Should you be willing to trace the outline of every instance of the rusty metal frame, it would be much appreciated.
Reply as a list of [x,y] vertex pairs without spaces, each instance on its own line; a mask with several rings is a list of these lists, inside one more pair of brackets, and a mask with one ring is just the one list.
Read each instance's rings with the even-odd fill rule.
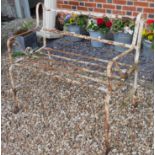
[[[141,46],[142,34],[141,36],[144,23],[144,21],[142,18],[142,14],[140,13],[136,18],[135,30],[134,32],[132,44],[130,45],[116,42],[103,39],[92,38],[92,37],[66,32],[59,31],[55,29],[50,29],[50,30],[43,27],[42,28],[43,31],[58,33],[67,36],[72,36],[85,39],[97,41],[112,45],[129,48],[129,49],[123,52],[115,57],[111,60],[110,61],[92,57],[88,58],[106,63],[107,63],[107,74],[105,75],[104,73],[100,73],[100,75],[108,77],[106,81],[103,81],[93,78],[87,76],[83,77],[78,74],[75,74],[75,72],[70,72],[70,74],[72,74],[76,77],[79,77],[93,80],[100,83],[100,82],[106,84],[107,88],[104,92],[105,94],[106,92],[105,99],[105,104],[104,108],[105,118],[104,126],[106,153],[107,154],[109,153],[110,149],[110,137],[109,132],[110,128],[109,117],[109,104],[111,99],[112,93],[114,87],[113,82],[114,84],[113,79],[121,80],[119,81],[124,81],[126,80],[126,76],[128,77],[133,73],[134,73],[133,94],[133,102],[135,102],[136,94],[138,79],[138,69],[140,50]],[[15,113],[19,111],[19,101],[17,95],[18,88],[15,84],[14,80],[13,71],[13,67],[17,66],[21,66],[18,64],[13,62],[12,53],[13,44],[15,43],[15,38],[18,36],[13,36],[8,39],[7,44],[8,50],[9,64],[10,62],[9,72],[12,90],[13,97],[15,102],[15,107],[14,111]],[[97,13],[83,12],[64,10],[52,10],[49,8],[45,8],[43,4],[42,3],[38,3],[36,9],[36,27],[33,29],[27,32],[20,34],[20,35],[28,33],[32,31],[36,31],[38,30],[40,21],[39,20],[39,14],[38,12],[40,5],[43,9],[43,13],[46,9],[46,11],[52,11],[70,13],[84,14],[86,15],[99,17],[104,15],[100,13]],[[135,52],[135,59],[133,64],[132,65],[120,63],[121,62],[117,62],[124,57],[129,56],[127,55],[133,52]],[[35,52],[39,52],[39,51],[43,50],[47,51],[47,55],[50,59],[53,55],[48,51],[56,50],[51,48],[46,47],[46,37],[43,37],[43,46]],[[88,72],[93,73],[93,72],[88,69],[80,67],[76,67],[76,72],[78,68],[79,70]],[[122,18],[122,16],[105,14],[109,17],[112,18]],[[121,70],[120,66],[126,66],[129,68],[128,69],[125,73]],[[66,78],[67,81],[74,83],[79,83],[79,82],[75,80],[71,80]],[[114,70],[120,73],[118,77],[113,75]],[[65,51],[59,50],[56,51],[60,52],[70,54]],[[73,54],[76,56],[82,56],[79,54]],[[85,63],[87,62],[81,61],[79,62],[81,63]],[[64,69],[63,72],[64,72],[68,73]],[[133,19],[135,18],[133,17],[129,17]],[[54,60],[48,60],[54,62]],[[59,78],[61,77],[57,77],[55,78]],[[69,64],[65,64],[68,65],[69,67]],[[74,61],[76,60],[71,60]]]

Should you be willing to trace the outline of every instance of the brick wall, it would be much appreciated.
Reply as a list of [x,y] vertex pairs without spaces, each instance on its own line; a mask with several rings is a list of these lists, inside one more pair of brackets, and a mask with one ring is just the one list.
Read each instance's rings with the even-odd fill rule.
[[145,18],[154,18],[154,0],[58,0],[58,8],[61,8],[73,10],[91,11],[92,11],[104,13],[111,13],[116,14],[127,15],[136,16],[139,12],[143,12]]
[[[58,8],[61,8],[73,10],[92,11],[98,12],[118,14],[125,15],[129,15],[134,16],[138,14],[138,12],[143,12],[145,18],[154,18],[154,0],[57,0],[58,4]],[[16,15],[14,3],[14,0],[2,0],[2,11],[1,9],[2,14],[15,17]]]

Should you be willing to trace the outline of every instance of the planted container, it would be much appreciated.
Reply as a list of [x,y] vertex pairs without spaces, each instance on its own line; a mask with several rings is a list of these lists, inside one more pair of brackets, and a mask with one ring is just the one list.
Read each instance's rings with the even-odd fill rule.
[[[81,34],[81,30],[80,26],[76,25],[69,25],[68,27],[68,31],[75,34]],[[70,37],[70,38],[73,42],[80,41],[83,39],[76,37]]]
[[[88,20],[88,24],[87,29],[91,37],[94,38],[105,39],[107,34],[109,33],[112,25],[112,23],[109,18],[105,16],[105,17],[93,19],[93,18]],[[91,40],[91,43],[92,47],[103,47],[105,44],[102,42],[95,41]]]
[[146,59],[147,60],[154,60],[154,48],[153,50],[154,44],[154,21],[153,19],[149,19],[146,21],[145,28],[143,30],[142,34],[143,38],[142,45],[143,46],[142,50],[142,54]]
[[[89,31],[90,36],[94,38],[98,38],[103,39],[105,38],[105,34],[102,33],[98,31]],[[100,48],[104,46],[104,43],[91,40],[91,46],[94,47],[100,47]]]
[[[132,43],[133,33],[134,35],[135,20],[131,19],[127,17],[123,17],[121,18],[117,18],[113,20],[113,22],[112,29],[111,29],[114,34],[114,41],[117,42],[125,44],[130,44]],[[119,52],[123,52],[129,48],[119,47],[121,46],[116,46],[114,47],[115,51]]]
[[[84,15],[80,15],[72,13],[73,14],[70,14],[66,15],[65,19],[64,20],[64,29],[72,33],[77,34],[85,34],[86,32],[85,28],[86,28],[88,17],[89,16]],[[77,37],[64,37],[74,42],[79,41],[83,40],[82,39]]]
[[147,60],[154,60],[154,50],[152,46],[154,46],[151,44],[153,43],[148,40],[144,39],[142,43],[142,54],[146,59]]
[[[105,38],[108,40],[113,41],[114,39],[113,33],[111,32],[109,32],[107,33]],[[107,44],[108,48],[113,50],[114,49],[114,45],[111,45]]]
[[[131,44],[132,42],[133,35],[131,35],[128,33],[120,32],[116,32],[118,33],[114,33],[114,41],[117,42],[127,44]],[[129,48],[125,48],[118,46],[116,46],[114,47],[115,51],[119,52],[123,52]]]
[[32,49],[36,49],[38,47],[37,43],[37,39],[36,32],[30,32],[26,33],[27,34],[17,36],[16,39],[17,45],[15,47],[15,51],[22,51],[26,49],[27,47],[31,47]]

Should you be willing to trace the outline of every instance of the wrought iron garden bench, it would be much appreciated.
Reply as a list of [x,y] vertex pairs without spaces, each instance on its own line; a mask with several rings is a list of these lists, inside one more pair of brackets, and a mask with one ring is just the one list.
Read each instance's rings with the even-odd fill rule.
[[[62,66],[69,66],[73,68],[73,71],[62,68],[57,70],[67,75],[69,74],[74,77],[71,79],[67,77],[56,77],[59,78],[65,78],[67,82],[79,84],[89,80],[93,82],[97,83],[102,87],[99,87],[105,95],[105,104],[104,108],[105,116],[105,143],[107,150],[107,155],[110,148],[109,135],[109,126],[110,128],[109,119],[109,104],[112,96],[112,92],[121,87],[120,83],[124,83],[129,76],[134,75],[133,86],[133,103],[136,99],[136,94],[138,79],[138,69],[139,59],[141,44],[142,36],[142,32],[144,21],[142,18],[142,14],[140,12],[135,19],[135,26],[133,38],[131,45],[127,44],[120,43],[108,40],[103,39],[91,38],[90,36],[86,36],[77,34],[74,34],[69,32],[59,31],[55,29],[47,29],[42,27],[43,32],[52,32],[60,34],[66,36],[78,37],[83,39],[96,41],[105,43],[109,45],[124,47],[129,48],[123,52],[119,54],[111,60],[104,60],[99,58],[86,56],[77,53],[73,53],[61,50],[59,50],[47,47],[46,37],[43,37],[43,46],[34,52],[35,53],[43,51],[48,58],[44,60],[51,63],[55,63],[62,64]],[[13,96],[15,101],[15,108],[18,112],[19,102],[17,94],[19,88],[15,85],[13,73],[12,74],[13,67],[22,65],[22,64],[15,62],[12,57],[13,47],[14,42],[15,44],[15,38],[18,36],[14,36],[9,38],[7,42],[9,61],[10,63],[9,72],[11,83]],[[39,28],[39,15],[38,11],[40,6],[42,6],[43,10],[50,11],[62,12],[67,13],[74,13],[87,15],[97,17],[104,16],[100,13],[80,12],[76,11],[60,10],[53,10],[49,8],[45,8],[42,3],[38,3],[36,10],[36,27],[25,33],[29,33],[31,31],[37,31]],[[89,69],[86,67],[75,65],[78,63],[86,65],[92,64],[95,65],[95,63],[91,63],[84,60],[76,59],[68,57],[72,56],[102,63],[107,64],[106,72],[101,72]],[[134,53],[134,60],[132,64],[127,64],[118,61],[128,56],[130,53]],[[87,73],[99,75],[103,77],[102,80],[96,77],[94,78],[88,75],[79,74],[78,71]],[[110,14],[106,14],[110,19],[117,18],[122,18],[122,16],[114,15]],[[56,52],[65,54],[69,56],[56,55],[51,52],[56,50]],[[52,57],[61,59],[67,61],[65,63],[58,60],[51,59]],[[41,64],[39,68],[41,71]],[[133,16],[129,18],[134,18]],[[49,69],[50,71],[50,66]]]

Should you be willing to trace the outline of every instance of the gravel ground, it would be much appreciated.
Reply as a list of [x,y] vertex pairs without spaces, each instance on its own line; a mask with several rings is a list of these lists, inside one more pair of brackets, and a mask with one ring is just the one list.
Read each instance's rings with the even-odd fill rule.
[[[119,54],[119,53],[114,50],[114,47],[107,45],[106,44],[104,48],[92,48],[90,44],[90,41],[84,40],[83,40],[79,42],[69,42],[67,37],[65,38],[54,40],[49,40],[48,45],[50,47],[57,49],[68,51],[74,53],[79,53],[83,55],[94,56],[98,58],[105,59],[105,60],[109,60],[113,58]],[[141,53],[140,58],[139,72],[140,78],[144,80],[151,81],[153,82],[154,78],[154,63],[152,59],[147,60],[143,55],[143,53]],[[133,53],[132,55],[131,53],[128,57],[120,61],[121,62],[123,62],[129,64],[133,63],[134,57]]]
[[[61,65],[51,63],[52,74],[62,77],[61,79],[33,70],[31,66],[38,68],[41,62],[36,60],[36,64],[32,63],[34,61],[26,61],[22,64],[28,64],[28,68],[18,67],[13,70],[17,84],[22,84],[23,88],[18,93],[21,109],[19,113],[15,114],[12,111],[12,104],[13,106],[12,96],[7,92],[10,88],[10,83],[8,77],[8,65],[5,54],[2,57],[2,137],[2,154],[7,155],[21,154],[22,155],[52,155],[100,155],[105,153],[104,138],[104,117],[103,113],[104,101],[104,94],[95,86],[92,88],[85,85],[72,84],[72,83],[66,81],[63,73],[57,71]],[[144,68],[140,70],[142,74],[138,89],[138,106],[133,109],[130,99],[131,86],[125,86],[120,90],[113,92],[113,97],[110,106],[110,122],[111,126],[110,130],[111,140],[111,145],[112,149],[109,155],[153,155],[153,105],[154,101],[153,92],[152,79],[146,78],[147,74],[145,72],[153,73],[149,66],[151,64],[144,61],[140,64],[147,64],[149,71]],[[82,54],[84,52],[94,56],[101,57],[101,52],[97,49],[89,47],[90,42],[84,41],[86,42],[76,44],[77,51]],[[64,39],[54,40],[51,46],[60,49],[66,49],[67,51],[74,52],[70,49],[75,47],[75,43],[67,43]],[[102,57],[110,58],[112,49],[110,51]],[[128,59],[124,60],[129,63],[133,56],[132,55]],[[66,68],[63,66],[66,70],[72,70],[72,68]],[[117,54],[114,51],[113,54]],[[105,51],[109,48],[107,47]]]

